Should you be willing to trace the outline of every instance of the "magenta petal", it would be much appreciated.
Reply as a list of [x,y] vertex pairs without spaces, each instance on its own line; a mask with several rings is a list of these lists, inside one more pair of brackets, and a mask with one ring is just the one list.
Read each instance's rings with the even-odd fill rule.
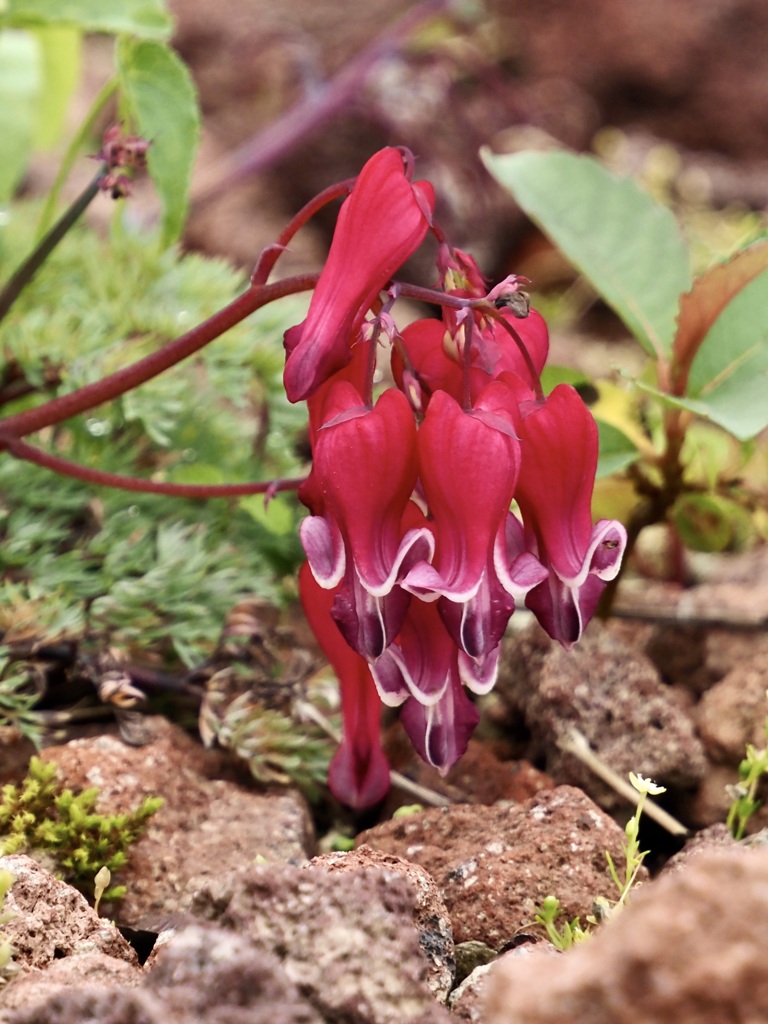
[[[416,600],[411,602],[399,636],[372,669],[380,693],[390,686],[390,692],[402,692],[393,688],[404,684],[411,695],[421,703],[428,705],[436,702],[445,693],[456,658],[456,647],[444,626],[435,605]],[[395,672],[399,673],[399,684],[396,677]],[[383,695],[381,700],[388,701]]]
[[[458,603],[475,596],[487,566],[499,528],[504,521],[512,498],[519,465],[519,443],[505,432],[488,425],[480,416],[463,410],[447,393],[439,391],[433,395],[417,438],[420,478],[435,525],[436,541],[435,569],[442,578],[441,594]],[[480,413],[497,415],[508,424],[513,420],[512,413],[505,415],[505,402],[511,394],[503,384],[490,383],[475,405]],[[405,585],[416,585],[416,579],[410,578]]]
[[427,232],[434,203],[434,192],[427,182],[411,183],[407,178],[401,155],[397,149],[389,148],[374,154],[364,166],[350,195],[341,208],[327,261],[318,281],[304,322],[286,332],[285,341],[287,356],[284,377],[286,393],[291,403],[306,399],[332,374],[351,360],[351,343],[374,299],[397,270],[421,243]]
[[482,657],[498,645],[515,607],[514,600],[499,583],[495,576],[487,571],[481,578],[480,586],[474,596],[462,602],[455,602],[443,597],[438,602],[439,613],[456,645],[471,657]]
[[300,525],[299,536],[313,574],[319,585],[325,589],[331,589],[339,583],[343,577],[345,569],[345,551],[339,531],[322,516],[307,516]]
[[526,598],[526,605],[535,615],[541,625],[549,635],[566,649],[570,649],[580,638],[584,629],[592,617],[606,583],[595,575],[588,575],[583,583],[578,586],[568,585],[553,572],[547,581],[532,590]]
[[381,656],[399,633],[411,599],[409,594],[397,586],[381,597],[371,595],[361,584],[354,567],[351,567],[336,595],[331,614],[348,645],[368,661],[373,662]]
[[459,651],[458,664],[460,678],[463,684],[471,691],[480,696],[489,693],[493,688],[497,679],[501,645],[499,645],[486,654],[477,658],[470,657],[463,651]]
[[299,571],[299,592],[308,622],[339,679],[343,719],[342,740],[329,768],[329,787],[339,800],[355,808],[367,807],[379,802],[390,788],[389,767],[380,742],[380,704],[367,662],[346,645],[330,615],[333,594],[319,587],[306,562]]
[[598,455],[598,433],[594,419],[577,392],[568,385],[558,385],[544,402],[533,405],[521,423],[521,467],[515,495],[521,511],[527,537],[535,536],[539,560],[555,569],[562,579],[575,579],[581,571],[592,531],[591,501]]
[[466,694],[458,676],[458,670],[451,672],[451,681],[441,698],[434,704],[425,706],[412,697],[403,704],[400,714],[400,720],[416,750],[424,760],[433,765],[443,776],[456,763],[466,750],[470,738],[479,721],[479,713]]
[[345,733],[341,742],[329,765],[328,784],[333,795],[342,803],[354,809],[362,809],[374,806],[387,796],[390,786],[390,771],[388,762],[381,747],[357,743]]
[[347,382],[339,382],[326,402],[324,413],[334,425],[326,425],[317,432],[314,454],[314,470],[322,490],[328,511],[337,524],[344,539],[348,560],[353,561],[362,585],[373,595],[382,596],[391,590],[403,565],[431,556],[433,541],[431,532],[425,528],[409,531],[403,538],[401,521],[417,479],[416,428],[407,398],[394,389],[385,392],[372,410],[350,419],[338,419],[344,412],[359,407],[361,400],[355,388]]
[[398,707],[410,696],[411,692],[404,677],[402,657],[398,656],[396,645],[392,644],[370,668],[379,697],[383,704],[390,707]]

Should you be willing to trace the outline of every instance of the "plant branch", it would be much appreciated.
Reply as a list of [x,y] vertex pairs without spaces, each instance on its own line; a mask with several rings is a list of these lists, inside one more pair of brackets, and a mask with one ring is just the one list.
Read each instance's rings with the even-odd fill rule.
[[155,377],[172,366],[194,354],[259,308],[277,299],[315,287],[319,274],[310,274],[289,278],[270,285],[263,285],[251,288],[210,318],[183,335],[135,363],[104,378],[34,408],[0,420],[0,431],[7,438],[11,436],[21,437],[38,430],[61,422],[73,416],[90,410],[121,395]]
[[30,254],[17,269],[0,292],[0,323],[4,319],[23,290],[31,281],[47,258],[76,222],[98,194],[106,172],[106,166],[102,165],[98,173],[53,226],[40,240]]
[[281,491],[297,490],[305,478],[286,478],[267,481],[220,485],[198,485],[149,480],[100,470],[78,464],[46,452],[16,437],[4,434],[0,430],[0,450],[6,450],[15,457],[49,469],[62,475],[81,480],[88,483],[141,493],[149,493],[188,498],[230,498],[263,493],[270,496]]

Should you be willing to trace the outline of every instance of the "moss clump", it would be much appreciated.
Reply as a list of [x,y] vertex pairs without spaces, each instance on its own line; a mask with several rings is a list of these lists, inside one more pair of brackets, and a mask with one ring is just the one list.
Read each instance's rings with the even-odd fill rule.
[[[65,880],[88,895],[92,895],[94,876],[105,865],[113,875],[127,862],[129,849],[145,829],[148,820],[163,804],[161,797],[147,797],[138,808],[127,814],[111,815],[97,813],[93,810],[99,791],[93,787],[77,794],[63,787],[56,774],[56,767],[34,756],[30,762],[28,777],[18,786],[10,784],[3,787],[0,808],[0,857],[24,851],[52,862]],[[116,885],[103,894],[105,899],[119,899],[125,894],[125,886]]]

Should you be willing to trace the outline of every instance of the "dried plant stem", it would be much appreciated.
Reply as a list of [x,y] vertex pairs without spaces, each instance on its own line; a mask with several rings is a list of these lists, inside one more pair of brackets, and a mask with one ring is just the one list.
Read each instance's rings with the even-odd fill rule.
[[[592,750],[586,737],[576,727],[572,726],[558,739],[558,746],[563,750],[574,755],[601,779],[635,806],[639,803],[640,795],[629,783],[601,760]],[[644,812],[672,835],[681,836],[688,836],[688,830],[684,825],[650,799],[647,799],[643,808]]]

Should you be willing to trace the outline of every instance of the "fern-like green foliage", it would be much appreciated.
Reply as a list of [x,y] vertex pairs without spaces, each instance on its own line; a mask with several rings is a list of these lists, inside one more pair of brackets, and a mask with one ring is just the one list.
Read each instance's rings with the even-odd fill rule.
[[37,694],[29,688],[26,671],[20,669],[9,659],[7,649],[0,645],[0,727],[11,727],[38,746],[40,740],[41,730],[38,716],[34,709],[37,699]]
[[[0,807],[0,856],[23,852],[52,861],[65,880],[87,894],[92,895],[94,876],[105,865],[113,875],[126,864],[130,847],[143,832],[149,819],[163,805],[162,797],[148,797],[129,814],[110,815],[93,812],[99,790],[92,788],[77,794],[63,787],[57,776],[55,767],[34,756],[30,761],[28,777],[18,786],[10,784],[3,786]],[[119,899],[125,892],[125,887],[118,884],[103,894],[105,899]]]
[[[245,592],[279,603],[301,558],[295,499],[279,495],[265,512],[263,499],[198,501],[91,488],[0,453],[0,635],[12,629],[31,601],[45,604],[39,640],[61,635],[64,622],[68,637],[128,648],[131,657],[168,664],[196,664],[212,650],[226,613]],[[120,399],[35,437],[34,441],[71,460],[113,472],[190,483],[244,482],[302,473],[296,446],[306,414],[286,401],[281,384],[283,330],[303,317],[305,299],[293,296],[256,313],[197,355]],[[62,394],[130,363],[210,316],[245,289],[246,279],[223,262],[161,249],[152,240],[124,229],[107,242],[81,226],[71,232],[47,262],[0,329],[4,366],[0,371],[0,394],[10,378],[35,389],[3,404],[2,412],[14,413],[39,402],[42,395]],[[35,213],[16,203],[0,229],[0,280],[8,276],[28,248]]]

